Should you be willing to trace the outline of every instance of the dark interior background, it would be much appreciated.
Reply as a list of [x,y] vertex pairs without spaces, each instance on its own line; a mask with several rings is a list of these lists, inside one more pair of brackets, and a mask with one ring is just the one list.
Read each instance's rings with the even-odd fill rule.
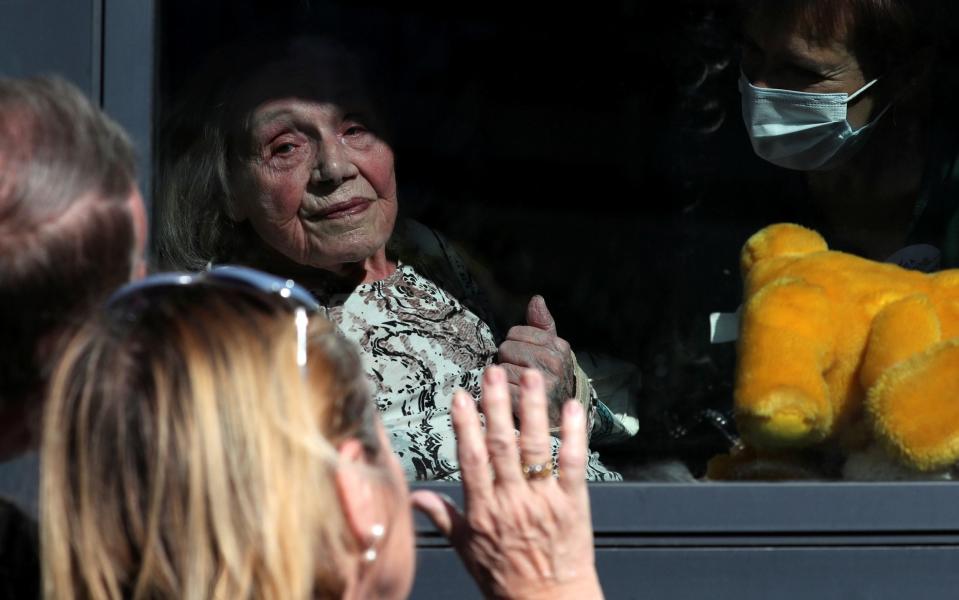
[[663,457],[681,457],[697,476],[708,457],[729,447],[717,417],[730,411],[733,346],[708,344],[708,313],[735,310],[739,302],[738,251],[749,234],[773,220],[790,220],[789,191],[797,183],[753,156],[740,118],[735,2],[600,0],[588,3],[470,2],[439,4],[381,0],[205,1],[168,0],[160,4],[158,123],[211,51],[226,44],[310,34],[336,38],[363,57],[382,96],[396,154],[401,210],[447,235],[468,256],[506,326],[520,323],[530,295],[543,293],[563,335],[577,351],[598,352],[636,367],[634,395],[642,432],[632,443],[603,454],[622,469]]

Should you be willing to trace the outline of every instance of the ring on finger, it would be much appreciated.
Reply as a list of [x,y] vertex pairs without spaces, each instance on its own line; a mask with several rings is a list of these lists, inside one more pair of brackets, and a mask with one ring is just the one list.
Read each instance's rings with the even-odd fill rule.
[[521,463],[523,473],[527,480],[538,480],[547,478],[551,476],[554,469],[554,464],[552,460],[541,463]]

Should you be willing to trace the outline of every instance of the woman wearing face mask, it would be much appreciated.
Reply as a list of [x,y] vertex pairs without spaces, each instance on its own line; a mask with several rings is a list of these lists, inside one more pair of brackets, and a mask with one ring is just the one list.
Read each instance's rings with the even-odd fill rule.
[[[693,199],[683,213],[675,270],[679,275],[658,336],[673,353],[666,358],[668,378],[649,380],[656,396],[646,402],[668,417],[660,445],[683,456],[735,443],[731,404],[735,348],[735,311],[742,298],[737,265],[740,248],[749,235],[770,223],[792,221],[820,230],[833,248],[917,269],[930,270],[959,266],[959,175],[953,176],[959,151],[959,128],[952,103],[959,79],[949,75],[945,29],[952,21],[944,14],[953,3],[912,0],[739,0],[737,7],[715,2],[692,18],[692,30],[683,46],[691,66],[681,95],[676,162]],[[741,62],[731,60],[730,22],[741,35]],[[822,462],[823,476],[835,476],[833,465]],[[647,417],[646,437],[657,428]],[[761,161],[747,155],[750,145]]]
[[899,0],[746,0],[743,4],[743,41],[740,86],[744,122],[755,153],[772,164],[803,173],[801,208],[806,224],[819,229],[834,247],[874,259],[926,271],[953,266],[959,261],[959,220],[955,211],[959,176],[953,176],[959,145],[952,109],[948,107],[949,81],[936,66],[938,41],[934,31],[943,21],[941,3]]

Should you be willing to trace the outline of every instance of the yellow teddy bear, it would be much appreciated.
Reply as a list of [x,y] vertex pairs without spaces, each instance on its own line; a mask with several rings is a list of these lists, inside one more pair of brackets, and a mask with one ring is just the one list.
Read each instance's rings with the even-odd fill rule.
[[742,466],[770,457],[783,463],[811,448],[836,448],[841,455],[881,455],[902,471],[925,475],[950,469],[959,459],[959,269],[928,275],[830,250],[819,233],[794,224],[778,224],[760,230],[746,242],[740,258],[745,288],[738,346],[734,399],[736,420],[746,449],[711,460],[709,475],[715,478],[736,477]]

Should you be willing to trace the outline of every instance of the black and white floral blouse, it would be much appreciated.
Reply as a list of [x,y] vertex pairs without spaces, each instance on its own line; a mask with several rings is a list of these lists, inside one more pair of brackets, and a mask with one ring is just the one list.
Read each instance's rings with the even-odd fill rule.
[[[448,290],[452,287],[461,299],[478,293],[462,264],[439,235],[420,225],[413,229],[419,238],[417,268],[400,260],[395,272],[385,279],[336,293],[313,290],[345,336],[359,344],[374,398],[393,448],[410,479],[422,480],[458,480],[459,470],[450,413],[453,392],[460,387],[479,399],[481,374],[493,362],[497,351],[495,336],[489,325]],[[605,468],[593,452],[587,466],[587,480],[621,480],[619,474]],[[453,274],[430,278],[422,272]],[[553,437],[554,456],[560,441]]]

